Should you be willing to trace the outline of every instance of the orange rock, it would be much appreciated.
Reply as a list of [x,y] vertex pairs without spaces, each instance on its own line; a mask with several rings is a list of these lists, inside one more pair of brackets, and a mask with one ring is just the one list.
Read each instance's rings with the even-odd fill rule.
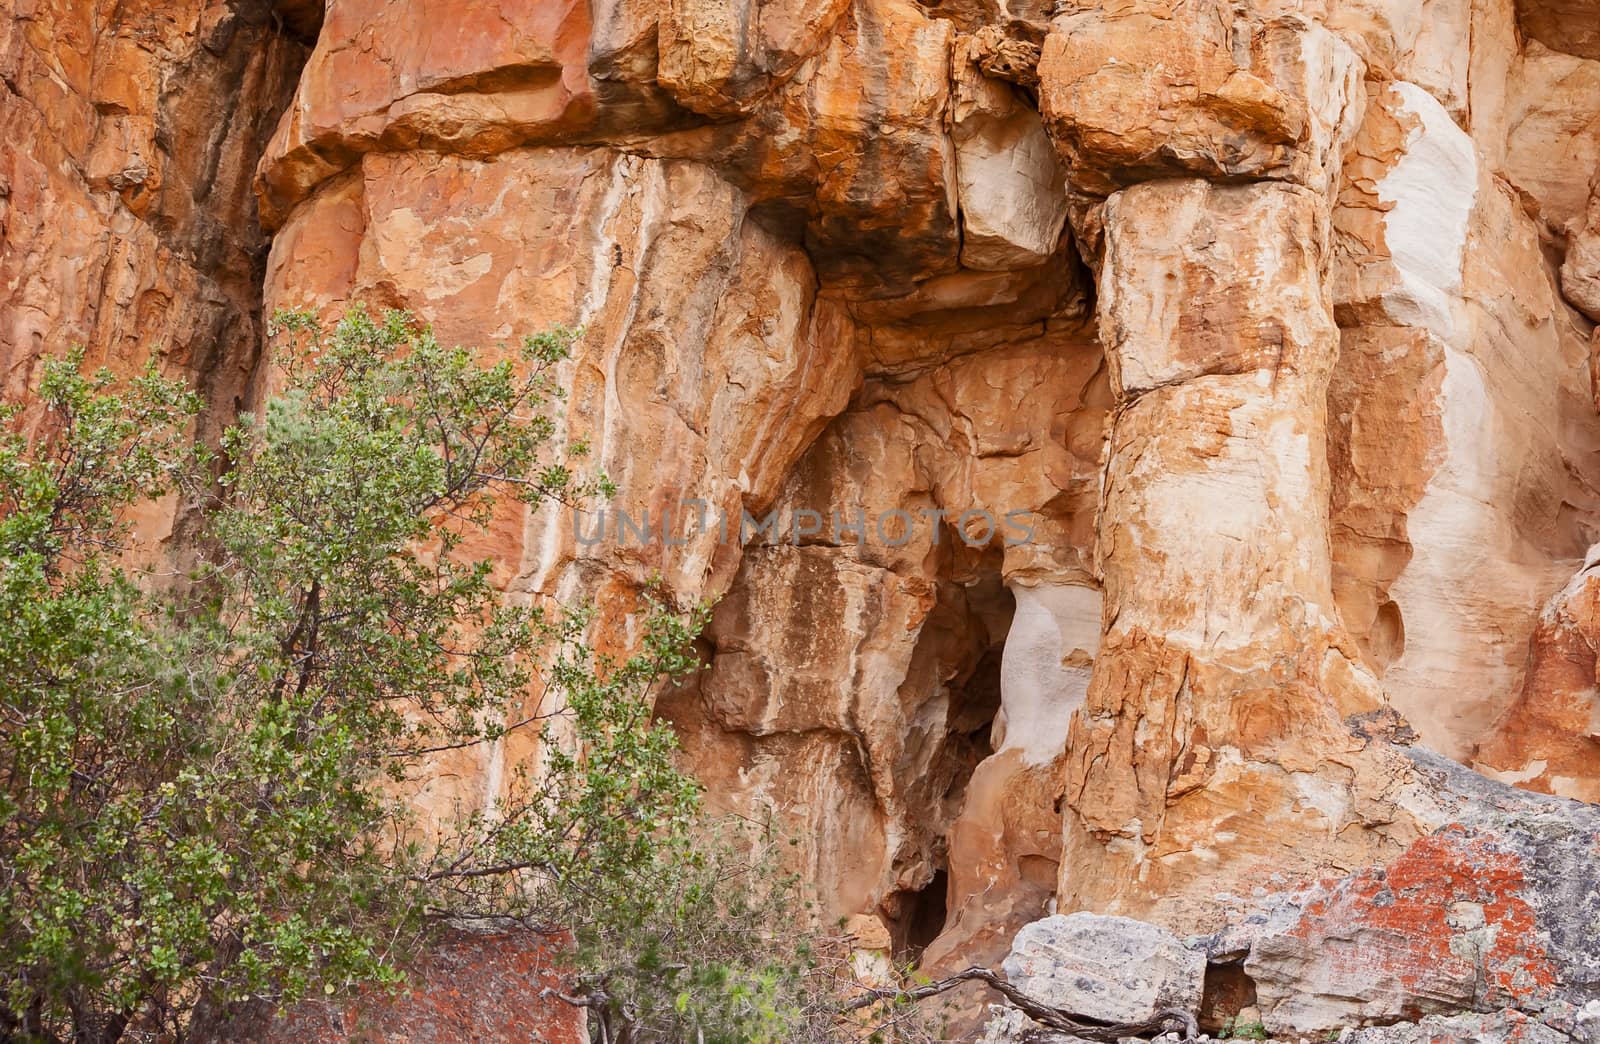
[[343,1004],[317,1000],[306,1001],[282,1013],[258,1012],[198,1034],[201,1039],[224,1041],[248,1039],[273,1044],[332,1044],[355,1039],[377,1041],[427,1041],[431,1044],[517,1044],[532,1040],[555,1044],[587,1043],[587,1010],[565,1002],[547,991],[562,992],[570,988],[559,968],[561,942],[533,933],[487,934],[459,931],[449,935],[413,967],[403,993],[368,991]]
[[[448,339],[486,348],[558,322],[587,329],[567,369],[567,437],[585,437],[621,491],[608,508],[683,534],[694,504],[736,532],[594,543],[568,512],[504,510],[471,544],[513,598],[596,601],[601,644],[626,646],[644,581],[658,572],[683,599],[720,599],[702,677],[659,701],[717,809],[770,814],[800,840],[795,859],[831,913],[878,918],[891,949],[941,968],[999,957],[1012,931],[1050,906],[1146,915],[1182,930],[1227,920],[1238,896],[1384,865],[1445,826],[1448,804],[1400,747],[1410,740],[1466,760],[1529,786],[1591,797],[1593,663],[1586,573],[1549,603],[1600,533],[1600,421],[1595,408],[1595,166],[1600,163],[1600,63],[1574,0],[1071,0],[724,0],[391,0],[190,2],[22,0],[1,27],[0,203],[0,370],[8,397],[25,398],[40,354],[72,339],[124,372],[155,351],[212,397],[202,438],[272,387],[258,321],[262,305],[410,307]],[[899,542],[824,532],[740,542],[739,516],[771,512],[792,535],[803,514],[932,517]],[[424,810],[483,795],[490,762],[473,751],[454,756],[417,796]],[[1026,516],[1030,541],[972,535],[1013,510]],[[138,522],[152,542],[174,533],[173,505],[153,505]]]
[[1588,561],[1565,588],[1550,600],[1530,641],[1528,670],[1520,692],[1475,752],[1474,764],[1490,776],[1530,789],[1600,804],[1600,671],[1597,667],[1597,644],[1600,640],[1600,581]]

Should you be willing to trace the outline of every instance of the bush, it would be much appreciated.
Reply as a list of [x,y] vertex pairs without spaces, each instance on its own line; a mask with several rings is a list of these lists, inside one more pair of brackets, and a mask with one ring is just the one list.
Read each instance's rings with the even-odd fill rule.
[[[575,336],[563,330],[529,338],[504,363],[481,365],[474,351],[445,347],[405,315],[352,312],[329,332],[307,315],[279,315],[283,391],[225,435],[218,458],[192,448],[187,432],[202,403],[151,368],[119,390],[109,374],[81,375],[82,353],[46,363],[37,396],[48,412],[47,436],[33,443],[16,434],[18,407],[7,407],[0,462],[0,1036],[38,1040],[181,1039],[192,1025],[242,1000],[283,1004],[368,983],[394,984],[433,926],[454,918],[493,918],[537,928],[574,927],[583,941],[573,971],[602,977],[616,1003],[587,1000],[612,1023],[718,1026],[706,1039],[757,1040],[743,1028],[792,1017],[779,998],[800,969],[727,944],[678,969],[648,926],[725,898],[691,839],[700,815],[698,787],[675,768],[672,732],[650,720],[651,686],[696,667],[688,647],[704,615],[659,604],[646,610],[640,650],[624,660],[598,655],[583,642],[588,616],[510,606],[490,583],[490,564],[462,555],[462,539],[485,524],[497,501],[573,501],[610,491],[603,478],[582,479],[555,455],[556,370]],[[442,752],[498,742],[512,731],[543,731],[545,766],[516,774],[489,808],[467,808],[424,831],[404,794]],[[128,564],[128,508],[170,494],[200,505],[199,563],[183,582],[155,584]],[[635,948],[624,979],[592,959],[601,943]],[[681,985],[666,1007],[645,998],[654,981]]]

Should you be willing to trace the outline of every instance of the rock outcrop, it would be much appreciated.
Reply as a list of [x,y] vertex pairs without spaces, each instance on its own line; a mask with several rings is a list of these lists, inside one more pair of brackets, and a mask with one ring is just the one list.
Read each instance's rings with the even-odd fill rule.
[[1592,805],[1533,795],[1488,780],[1438,755],[1417,751],[1410,755],[1444,826],[1412,843],[1398,859],[1296,892],[1277,896],[1222,936],[1230,949],[1248,939],[1244,970],[1253,982],[1265,1026],[1279,1033],[1323,1033],[1331,1029],[1464,1011],[1541,1010],[1588,1003],[1600,990],[1600,888],[1594,861],[1600,816]]
[[[18,0],[0,21],[0,179],[0,386],[8,402],[27,399],[40,357],[80,343],[89,363],[131,374],[154,354],[165,368],[196,383],[213,407],[205,436],[213,435],[242,405],[260,354],[264,235],[254,217],[254,171],[307,55],[303,44],[277,27],[268,0],[178,0],[172,3],[58,3]],[[140,535],[154,544],[167,539],[179,523],[171,506],[156,506],[140,519]]]
[[[1593,857],[1600,834],[1600,811],[1592,804],[1536,795],[1488,779],[1436,754],[1415,749],[1412,802],[1443,825],[1413,842],[1395,860],[1300,888],[1217,896],[1225,927],[1184,941],[1144,921],[1079,913],[1035,921],[1018,933],[1004,965],[1010,983],[1041,1004],[1104,1022],[1148,1019],[1164,1009],[1190,1013],[1212,1027],[1252,1028],[1289,1039],[1424,1040],[1588,1040],[1600,1022],[1600,877]],[[992,1032],[999,1040],[1022,1040],[1028,1023],[1008,1014]],[[1347,1031],[1370,1024],[1385,1028],[1349,1036]]]
[[[260,315],[278,306],[411,308],[449,341],[493,346],[550,324],[582,325],[563,438],[584,439],[621,491],[602,515],[505,509],[469,549],[493,558],[508,598],[595,601],[601,640],[626,645],[640,588],[657,574],[682,599],[717,602],[700,676],[659,698],[715,808],[772,819],[797,839],[795,862],[828,911],[931,971],[1001,960],[1018,930],[1049,912],[1137,917],[1169,933],[1235,940],[1209,955],[1277,1032],[1314,1032],[1381,1019],[1427,1028],[1468,1008],[1514,1038],[1520,1009],[1593,999],[1595,955],[1573,933],[1590,899],[1553,890],[1552,866],[1592,886],[1593,809],[1505,787],[1600,802],[1592,545],[1600,538],[1600,334],[1600,11],[1591,0],[1009,0],[370,0],[71,5],[20,0],[0,36],[0,229],[0,358],[7,397],[24,398],[40,354],[74,341],[123,372],[154,356],[207,391],[203,439],[272,386]],[[527,740],[442,763],[423,804],[484,800],[503,763],[533,757]],[[182,535],[170,504],[151,515],[151,536]]]

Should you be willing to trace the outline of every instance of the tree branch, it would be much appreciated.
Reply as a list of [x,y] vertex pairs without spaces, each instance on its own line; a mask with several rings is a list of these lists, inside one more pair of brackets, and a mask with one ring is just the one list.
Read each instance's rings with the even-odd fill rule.
[[860,1010],[884,1001],[919,1001],[948,991],[970,981],[982,982],[999,993],[1031,1019],[1045,1027],[1097,1042],[1114,1042],[1124,1037],[1158,1033],[1173,1029],[1180,1029],[1187,1041],[1199,1035],[1195,1018],[1187,1012],[1175,1009],[1159,1012],[1152,1019],[1123,1023],[1109,1023],[1068,1013],[1031,997],[991,970],[975,966],[923,986],[910,989],[893,989],[859,985],[864,994],[846,1004],[841,1010],[845,1012]]

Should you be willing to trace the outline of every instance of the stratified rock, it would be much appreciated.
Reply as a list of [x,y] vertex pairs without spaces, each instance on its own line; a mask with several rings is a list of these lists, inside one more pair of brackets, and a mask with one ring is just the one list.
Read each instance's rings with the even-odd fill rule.
[[958,252],[955,148],[944,125],[950,102],[953,29],[949,21],[930,17],[913,0],[853,0],[824,47],[746,121],[722,133],[729,143],[715,146],[698,139],[676,144],[689,152],[713,151],[756,201],[780,203],[804,216],[806,241],[821,275],[830,283],[876,289],[886,282],[902,293],[912,281],[955,270]]
[[1194,1012],[1200,1003],[1205,965],[1204,955],[1186,947],[1176,936],[1154,925],[1121,917],[1111,917],[1082,913],[1053,916],[1027,925],[1018,933],[1003,968],[1008,982],[1032,998],[1066,1013],[1106,1022],[1129,1022],[1151,1019],[1166,1011]]
[[[532,596],[571,599],[580,591],[611,612],[606,625],[622,633],[640,588],[656,573],[688,597],[717,598],[732,579],[740,561],[739,520],[746,508],[761,514],[825,418],[843,407],[857,379],[851,325],[835,306],[815,300],[815,275],[802,252],[751,221],[747,199],[702,164],[630,157],[608,149],[511,150],[485,161],[421,152],[367,155],[358,178],[333,182],[299,209],[275,241],[268,276],[268,304],[335,310],[353,299],[410,308],[432,319],[441,339],[488,347],[559,323],[591,329],[566,367],[568,438],[587,438],[592,452],[580,465],[604,470],[622,489],[600,514],[502,505],[488,530],[469,538],[466,551],[496,560],[496,582]],[[428,791],[425,806],[448,808],[459,797],[481,799],[488,751],[462,752]],[[623,534],[622,512],[638,529]],[[732,519],[732,536],[715,522]],[[511,757],[527,753],[511,740]]]
[[[492,0],[468,0],[448,5],[448,13],[430,0],[403,0],[399,3],[354,0],[331,5],[292,103],[273,136],[262,165],[260,184],[263,223],[274,230],[318,185],[354,165],[365,152],[416,147],[482,156],[528,142],[561,140],[591,123],[598,111],[587,75],[588,5],[580,0],[508,5]],[[448,33],[417,32],[419,23],[448,18]]]
[[[777,505],[777,533],[752,543],[709,631],[711,666],[691,690],[666,697],[661,712],[679,727],[691,758],[704,768],[718,807],[770,809],[793,836],[826,839],[805,848],[802,865],[838,913],[874,906],[893,927],[898,951],[922,945],[930,968],[1000,960],[1016,928],[1042,914],[1059,865],[1057,762],[1070,716],[1086,684],[1099,632],[1099,593],[1087,579],[1084,523],[1092,512],[1104,400],[1098,356],[1090,346],[1066,334],[957,358],[912,380],[872,379],[802,459]],[[996,532],[958,535],[957,524],[968,511],[993,517]],[[1043,436],[1054,418],[1077,414],[1082,429],[1070,439]],[[821,509],[815,532],[792,539],[802,511]],[[1031,540],[1005,522],[1008,511],[1025,512]],[[939,921],[914,927],[923,907],[944,910]],[[1064,572],[1074,562],[1072,582],[1046,580],[1041,571]],[[864,518],[864,533],[839,529]]]

